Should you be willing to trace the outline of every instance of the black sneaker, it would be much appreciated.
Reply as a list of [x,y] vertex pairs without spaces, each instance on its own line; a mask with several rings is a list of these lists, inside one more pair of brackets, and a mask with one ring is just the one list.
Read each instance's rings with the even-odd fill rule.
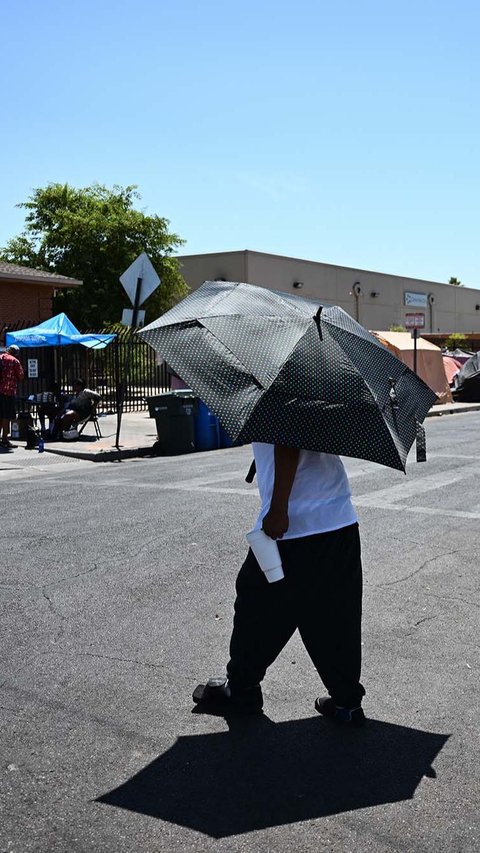
[[332,698],[327,697],[325,698],[317,698],[315,702],[315,708],[317,712],[339,724],[355,727],[361,727],[365,725],[366,719],[361,706],[353,708],[349,708],[336,705]]
[[226,678],[210,678],[206,685],[201,684],[197,686],[192,695],[193,700],[200,711],[222,714],[253,714],[262,713],[263,699],[260,685],[254,685],[252,688],[232,691]]

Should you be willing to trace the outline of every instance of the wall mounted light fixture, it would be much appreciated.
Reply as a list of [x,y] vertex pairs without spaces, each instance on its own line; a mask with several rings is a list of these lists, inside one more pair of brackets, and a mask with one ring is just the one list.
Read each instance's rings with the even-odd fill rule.
[[476,311],[480,310],[480,305],[478,304],[476,305],[475,306],[475,310],[478,310]]
[[303,282],[301,281],[294,281],[293,283],[293,287],[297,289],[299,289],[303,288]]
[[370,296],[371,298],[375,298],[379,296],[380,295],[379,292],[375,291],[371,291]]

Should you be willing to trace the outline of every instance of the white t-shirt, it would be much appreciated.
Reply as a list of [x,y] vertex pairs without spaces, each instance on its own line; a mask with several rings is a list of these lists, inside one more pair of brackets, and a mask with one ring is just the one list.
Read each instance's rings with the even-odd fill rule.
[[[289,527],[282,539],[297,538],[335,530],[355,523],[357,518],[351,499],[351,492],[347,476],[342,462],[338,456],[324,453],[301,450],[297,469],[288,504]],[[261,502],[261,509],[254,529],[261,529],[263,519],[270,507],[274,482],[274,444],[254,443],[253,448],[256,466],[256,473]]]

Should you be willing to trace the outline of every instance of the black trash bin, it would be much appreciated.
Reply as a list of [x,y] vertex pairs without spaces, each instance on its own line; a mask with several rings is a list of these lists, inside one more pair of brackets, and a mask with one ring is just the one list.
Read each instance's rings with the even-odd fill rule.
[[187,453],[195,451],[195,423],[194,418],[197,413],[198,403],[197,399],[192,392],[182,391],[180,392],[169,392],[153,397],[147,398],[150,417],[155,417],[158,437],[157,448],[158,452],[167,455],[174,455]]

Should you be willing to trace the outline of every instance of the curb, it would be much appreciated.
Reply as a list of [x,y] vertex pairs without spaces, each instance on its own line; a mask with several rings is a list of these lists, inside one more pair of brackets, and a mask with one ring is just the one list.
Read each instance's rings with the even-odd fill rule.
[[449,414],[459,414],[471,412],[476,411],[480,411],[480,404],[475,404],[462,404],[466,407],[456,408],[451,406],[447,408],[442,410],[438,410],[440,407],[433,406],[428,412],[426,417],[436,417]]

